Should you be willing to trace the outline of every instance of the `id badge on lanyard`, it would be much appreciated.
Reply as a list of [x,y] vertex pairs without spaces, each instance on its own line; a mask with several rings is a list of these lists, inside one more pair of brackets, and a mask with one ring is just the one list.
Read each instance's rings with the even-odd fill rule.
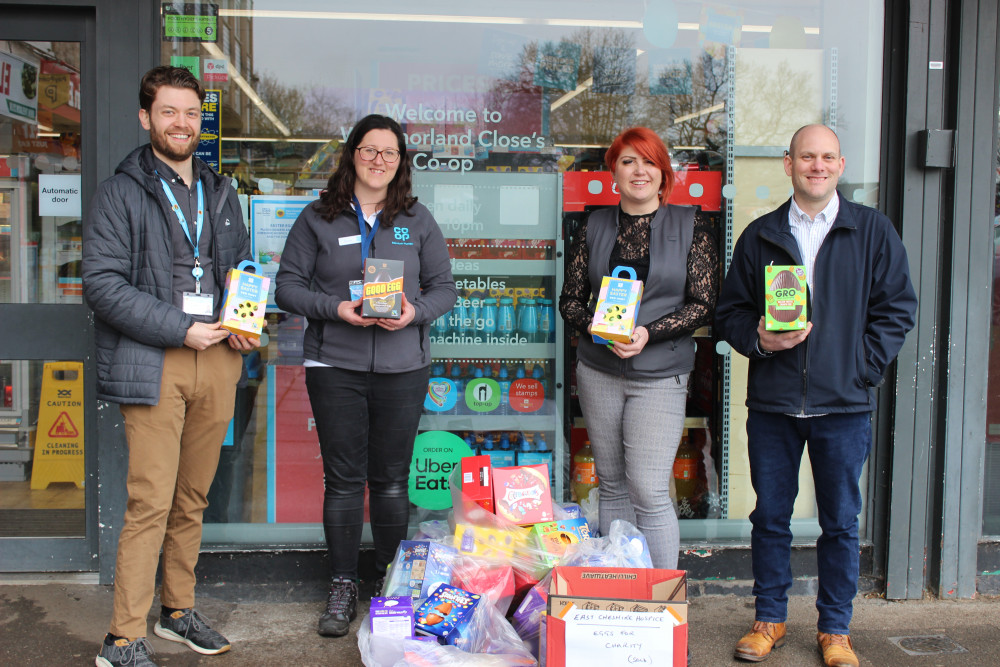
[[196,237],[192,239],[186,219],[174,195],[165,179],[160,176],[162,186],[174,213],[186,237],[193,247],[194,263],[191,273],[195,280],[195,292],[183,292],[182,307],[184,312],[193,315],[212,317],[214,310],[214,294],[202,294],[200,285],[204,272],[200,264],[199,244],[204,222],[204,196],[203,185],[200,178],[197,182],[198,197],[196,223]]
[[[365,262],[368,256],[371,245],[373,241],[380,222],[381,212],[376,215],[370,231],[368,230],[360,202],[355,195],[352,196],[356,214],[359,222],[359,235],[361,247],[361,271],[363,276]],[[357,300],[362,298],[363,290],[363,280],[351,280],[349,283],[349,288],[352,300]]]

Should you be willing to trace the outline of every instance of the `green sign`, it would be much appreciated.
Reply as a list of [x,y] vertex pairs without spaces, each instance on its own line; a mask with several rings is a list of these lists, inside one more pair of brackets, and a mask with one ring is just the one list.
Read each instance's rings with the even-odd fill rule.
[[216,42],[218,33],[218,5],[195,3],[169,3],[164,5],[163,25],[165,38],[180,41]]
[[492,412],[499,407],[501,399],[501,390],[499,384],[494,380],[490,378],[477,378],[467,382],[465,394],[466,405],[475,412]]
[[199,56],[171,56],[171,66],[188,69],[196,78],[200,78],[200,60]]
[[448,480],[452,470],[460,466],[460,459],[474,454],[462,438],[450,432],[438,431],[430,431],[419,434],[415,439],[413,456],[411,461],[409,485],[409,499],[416,506],[431,510],[442,510],[452,507],[452,499]]

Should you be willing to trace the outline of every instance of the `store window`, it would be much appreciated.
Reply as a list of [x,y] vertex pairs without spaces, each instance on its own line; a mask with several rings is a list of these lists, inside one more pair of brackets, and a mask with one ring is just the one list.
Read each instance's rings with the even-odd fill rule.
[[[432,385],[419,440],[461,451],[497,451],[498,461],[552,460],[554,493],[563,500],[572,497],[569,471],[587,436],[573,393],[572,337],[549,311],[563,281],[563,254],[586,211],[616,203],[602,155],[614,136],[627,126],[646,125],[667,141],[679,179],[672,201],[701,207],[715,224],[723,258],[749,221],[781,204],[791,192],[780,159],[791,135],[802,124],[822,122],[838,129],[847,163],[840,190],[850,199],[874,206],[878,199],[883,4],[873,0],[797,5],[773,2],[694,2],[663,0],[584,3],[555,0],[527,3],[443,2],[419,11],[406,1],[385,2],[370,11],[353,3],[309,0],[238,2],[163,3],[162,63],[190,67],[219,102],[205,110],[201,156],[233,178],[246,204],[256,258],[273,276],[280,259],[283,236],[299,211],[324,188],[353,122],[371,112],[394,116],[403,126],[415,170],[413,191],[434,213],[448,240],[461,300],[433,331],[434,377],[460,384],[522,380],[542,397],[519,410],[502,401],[482,413],[454,403],[435,405]],[[301,373],[302,319],[270,309],[267,344],[247,359],[252,387],[241,395],[207,516],[206,542],[320,543],[321,472]],[[697,366],[690,389],[683,465],[697,477],[677,484],[683,539],[747,539],[753,498],[746,461],[745,360],[718,355],[711,328],[699,332]],[[476,328],[487,300],[509,295],[518,305],[534,299],[539,325],[501,335]],[[433,516],[441,463],[427,458],[414,462],[424,488],[410,492],[425,516]],[[804,474],[794,529],[803,540],[818,534],[810,475]]]
[[[80,270],[81,242],[80,43],[58,42],[0,40],[0,304],[82,304]],[[76,537],[85,535],[83,396],[83,363],[71,361],[13,359],[0,357],[0,537]]]

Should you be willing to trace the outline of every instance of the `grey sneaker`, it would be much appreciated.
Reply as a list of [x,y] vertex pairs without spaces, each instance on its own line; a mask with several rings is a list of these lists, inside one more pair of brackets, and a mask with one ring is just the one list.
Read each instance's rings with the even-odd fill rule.
[[213,655],[222,653],[230,650],[231,646],[227,639],[209,626],[207,620],[198,612],[189,608],[176,611],[169,615],[162,614],[154,627],[154,633],[161,638],[176,642],[183,643],[196,652],[206,655]]
[[109,644],[106,638],[96,659],[95,663],[97,667],[157,667],[149,656],[154,652],[145,638],[139,638],[131,642],[124,638],[116,640]]

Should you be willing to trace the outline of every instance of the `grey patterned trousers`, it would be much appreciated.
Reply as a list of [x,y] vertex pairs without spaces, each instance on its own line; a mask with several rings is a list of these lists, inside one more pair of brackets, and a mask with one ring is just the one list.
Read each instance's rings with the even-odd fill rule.
[[601,534],[606,536],[613,520],[624,519],[637,527],[646,538],[654,567],[675,569],[678,561],[679,539],[678,520],[668,491],[674,460],[683,430],[689,374],[653,379],[630,379],[605,373],[577,362],[577,387],[599,478],[599,518]]

